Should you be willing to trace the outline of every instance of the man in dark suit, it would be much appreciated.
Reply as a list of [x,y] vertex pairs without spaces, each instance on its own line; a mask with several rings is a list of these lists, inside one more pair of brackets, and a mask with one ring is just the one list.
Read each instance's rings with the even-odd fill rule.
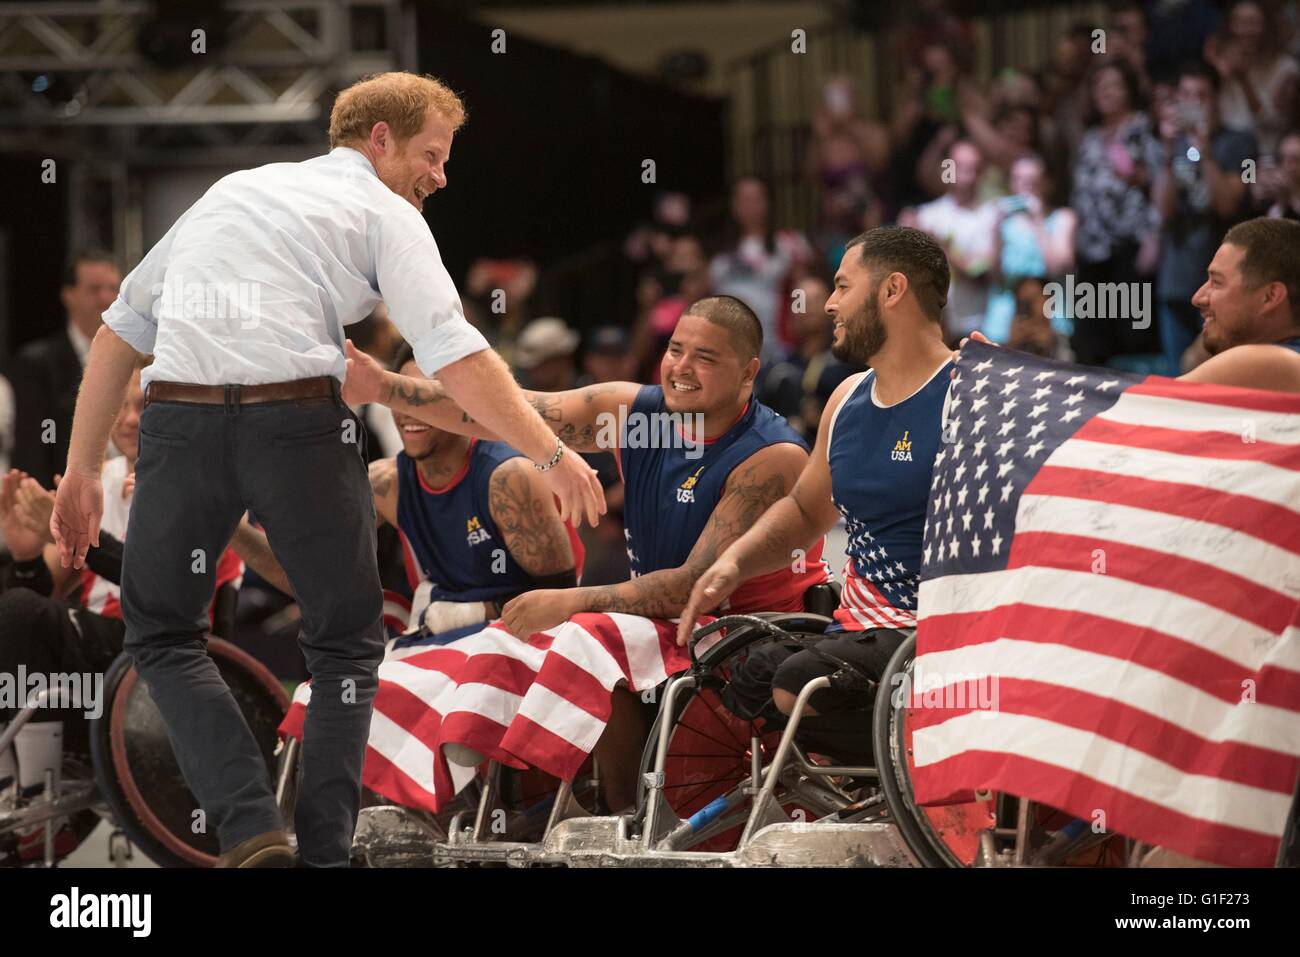
[[53,475],[65,471],[74,407],[86,354],[101,323],[101,315],[117,297],[121,274],[112,253],[98,249],[85,249],[72,256],[65,269],[60,297],[67,316],[67,326],[55,335],[26,344],[10,362],[5,374],[13,390],[14,415],[11,466],[25,471],[47,488],[53,487]]

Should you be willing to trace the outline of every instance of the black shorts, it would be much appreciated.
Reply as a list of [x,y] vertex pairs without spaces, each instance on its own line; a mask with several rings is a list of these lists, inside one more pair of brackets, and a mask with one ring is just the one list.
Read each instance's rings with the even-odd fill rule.
[[[762,719],[766,728],[784,728],[786,717],[772,703],[772,690],[778,688],[796,696],[809,681],[833,674],[838,668],[829,658],[846,661],[878,683],[892,655],[907,637],[903,633],[889,629],[874,629],[862,632],[838,632],[815,642],[818,655],[796,641],[776,641],[753,648],[744,661],[733,669],[731,679],[723,693],[723,702],[730,711],[747,720]],[[819,714],[801,717],[799,736],[813,749],[862,760],[871,754],[870,738],[871,714],[875,696],[874,690],[866,694],[823,688],[813,693],[808,704]]]

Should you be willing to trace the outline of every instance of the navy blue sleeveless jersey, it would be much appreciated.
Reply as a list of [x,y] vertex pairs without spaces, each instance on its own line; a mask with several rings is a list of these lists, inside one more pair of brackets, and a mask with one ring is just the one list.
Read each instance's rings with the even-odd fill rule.
[[533,586],[530,576],[514,561],[489,511],[489,483],[494,470],[502,463],[523,454],[503,442],[475,440],[472,445],[463,471],[442,489],[431,489],[423,480],[416,462],[400,451],[396,457],[399,480],[398,527],[410,545],[424,577],[432,583],[431,601],[480,601],[512,596]]
[[[687,446],[669,419],[662,386],[648,385],[640,389],[620,435],[619,463],[625,484],[625,535],[632,576],[683,565],[696,543],[723,493],[730,472],[752,455],[771,444],[792,443],[807,451],[809,446],[783,418],[752,398],[738,420],[722,436],[693,447]],[[826,580],[820,544],[800,571],[783,570],[745,582],[730,598],[731,611],[797,609],[807,587]]]
[[836,410],[830,424],[828,455],[834,503],[844,518],[849,538],[840,607],[835,616],[844,630],[861,630],[878,627],[905,628],[914,626],[925,521],[933,464],[942,438],[942,418],[953,365],[949,361],[916,393],[890,406],[879,405],[874,396],[875,371],[864,373]]

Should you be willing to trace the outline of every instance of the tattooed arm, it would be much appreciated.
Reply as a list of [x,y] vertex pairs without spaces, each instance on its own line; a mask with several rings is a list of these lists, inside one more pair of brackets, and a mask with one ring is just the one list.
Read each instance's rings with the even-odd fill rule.
[[489,482],[489,513],[504,539],[504,544],[512,558],[534,579],[547,580],[547,584],[560,584],[559,576],[567,576],[567,585],[576,584],[575,559],[567,531],[559,516],[552,494],[537,472],[522,457],[505,461],[494,470]]
[[732,471],[720,500],[685,563],[677,568],[659,570],[613,586],[559,589],[537,589],[512,599],[502,610],[502,621],[511,634],[521,638],[554,627],[581,612],[617,612],[663,618],[676,616],[686,604],[695,579],[713,563],[718,554],[753,525],[768,507],[783,497],[798,475],[808,455],[798,445],[782,444],[760,450]]
[[[612,449],[609,440],[618,438],[617,427],[620,406],[630,408],[641,386],[628,382],[603,383],[563,392],[552,393],[523,390],[524,398],[538,413],[549,428],[569,447],[581,453]],[[469,416],[451,397],[441,382],[386,372],[378,401],[393,409],[446,431],[494,440],[500,438]],[[607,423],[614,423],[612,434],[609,428],[601,429]]]
[[[779,444],[762,449],[734,469],[708,522],[684,564],[676,568],[659,570],[616,585],[579,589],[574,602],[581,601],[584,610],[619,612],[661,618],[678,616],[686,604],[695,581],[731,544],[751,529],[765,512],[788,493],[808,459],[807,453],[794,444]],[[778,566],[790,563],[788,556],[783,552]]]
[[699,616],[717,607],[746,580],[776,570],[789,562],[795,549],[808,549],[837,523],[839,516],[833,501],[828,455],[831,422],[840,405],[866,373],[848,377],[832,394],[822,414],[815,445],[789,495],[782,497],[714,560],[692,585],[689,602],[684,605],[678,631],[678,645],[686,644]]

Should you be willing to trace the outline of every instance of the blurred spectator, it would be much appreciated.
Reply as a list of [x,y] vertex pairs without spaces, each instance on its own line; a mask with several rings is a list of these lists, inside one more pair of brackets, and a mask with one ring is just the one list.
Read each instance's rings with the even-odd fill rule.
[[578,385],[583,386],[606,382],[631,380],[636,374],[634,358],[631,354],[628,336],[623,328],[615,326],[601,326],[590,335],[583,354],[582,365],[583,371],[578,380]]
[[525,388],[549,392],[562,391],[574,388],[576,384],[576,369],[575,356],[581,336],[560,318],[546,317],[533,320],[519,333],[515,350],[515,367],[523,373],[520,378]]
[[1052,305],[1046,290],[1047,280],[1042,276],[1024,276],[1013,286],[1014,306],[1014,315],[1007,342],[1009,347],[1035,355],[1065,361],[1072,361],[1072,356],[1065,339],[1053,326]]
[[678,192],[661,192],[655,196],[652,221],[636,227],[628,236],[624,243],[624,255],[630,261],[637,264],[649,262],[663,263],[669,256],[673,240],[686,232],[690,220],[691,210],[690,198],[685,194]]
[[998,211],[994,204],[979,202],[976,194],[983,160],[979,151],[971,142],[959,141],[952,146],[945,195],[919,207],[915,213],[915,225],[938,241],[947,254],[952,272],[952,280],[944,315],[945,335],[954,341],[982,327],[987,309],[989,293],[989,275],[993,251],[993,234]]
[[1148,34],[1147,16],[1140,3],[1135,0],[1116,0],[1110,7],[1108,19],[1106,53],[1127,63],[1137,77],[1138,85],[1144,99],[1149,98],[1151,80],[1148,72],[1146,59]]
[[688,305],[709,293],[710,285],[709,265],[700,239],[692,235],[683,235],[674,240],[667,261],[654,276],[643,280],[645,295],[635,331],[632,350],[634,366],[640,380],[653,383],[658,381],[660,361],[679,317]]
[[463,301],[466,317],[480,330],[508,364],[513,364],[514,340],[531,315],[529,302],[537,284],[538,272],[536,265],[529,259],[512,259],[500,260],[481,258],[472,263],[467,273]]
[[[1060,278],[1074,270],[1074,247],[1077,218],[1071,208],[1048,209],[1044,162],[1037,155],[1027,155],[1016,161],[1011,168],[1011,195],[996,202],[997,220],[993,238],[994,289],[990,298],[986,321],[980,331],[996,342],[1005,342],[1010,334],[1016,303],[1015,291],[1021,280],[1031,276]],[[1053,317],[1056,322],[1065,322],[1058,317]]]
[[795,288],[802,293],[803,310],[795,312],[796,349],[769,369],[758,396],[759,400],[786,418],[810,443],[814,441],[824,404],[836,387],[858,369],[835,358],[830,352],[833,334],[832,321],[824,309],[831,290],[820,277],[809,275],[800,280]]
[[[960,88],[962,124],[970,141],[978,148],[985,161],[977,191],[979,199],[990,199],[1006,195],[1012,166],[1019,158],[1037,153],[1040,143],[1039,119],[1035,104],[1038,99],[1037,89],[1031,83],[1027,91],[1021,86],[1018,100],[1004,98],[1009,83],[1000,84],[1001,90],[993,96],[985,97],[972,81],[964,81]],[[927,171],[940,168],[932,156],[925,156],[922,160]],[[1024,76],[1012,74],[1005,79]]]
[[[891,175],[897,194],[895,199],[898,206],[915,206],[943,191],[932,182],[933,168],[919,168],[918,159],[928,149],[946,151],[958,134],[956,126],[960,118],[957,90],[962,75],[956,58],[946,46],[937,43],[925,46],[917,58],[903,60],[901,97],[891,124],[890,139],[892,146]],[[945,140],[936,146],[933,141],[943,133]]]
[[1215,0],[1143,0],[1147,16],[1147,68],[1151,77],[1172,76],[1185,63],[1203,56],[1203,50],[1206,40],[1219,26],[1221,15]]
[[82,377],[83,366],[92,341],[101,324],[101,315],[116,299],[122,275],[112,254],[103,249],[85,249],[74,254],[65,268],[60,296],[67,318],[65,328],[57,334],[25,345],[11,361],[5,375],[12,390],[13,442],[10,465],[27,473],[45,488],[54,488],[53,475],[64,471],[75,404]]
[[814,260],[813,250],[802,233],[792,230],[777,230],[772,221],[770,189],[765,181],[755,176],[747,176],[736,182],[732,192],[731,222],[723,249],[712,261],[709,268],[713,293],[731,295],[742,300],[753,309],[762,324],[764,339],[764,362],[781,353],[783,323],[789,308],[788,292],[796,272]]
[[1080,22],[1071,26],[1065,35],[1057,39],[1048,67],[1044,72],[1042,110],[1046,120],[1044,136],[1044,155],[1055,188],[1060,191],[1054,197],[1059,201],[1067,201],[1069,182],[1068,171],[1085,131],[1089,100],[1086,79],[1091,61],[1092,27]]
[[1221,82],[1219,105],[1223,126],[1239,131],[1253,132],[1263,153],[1270,156],[1274,154],[1280,133],[1291,124],[1296,103],[1297,81],[1300,71],[1297,61],[1283,50],[1277,21],[1257,0],[1238,0],[1229,8],[1225,31],[1210,38],[1205,44],[1205,57],[1218,72]]
[[[367,317],[345,328],[345,332],[356,348],[372,356],[385,367],[391,363],[403,341],[390,319],[386,304],[380,301]],[[367,404],[356,410],[366,432],[367,440],[364,444],[367,461],[395,456],[402,448],[401,436],[389,410],[380,404]]]
[[1257,155],[1254,135],[1226,128],[1219,122],[1217,73],[1205,63],[1191,63],[1180,71],[1176,97],[1160,119],[1159,130],[1164,152],[1163,168],[1154,191],[1163,223],[1158,281],[1159,319],[1166,374],[1179,375],[1182,356],[1202,328],[1202,317],[1189,300],[1204,282],[1209,263],[1228,228],[1251,215],[1250,202],[1243,176],[1243,161]]
[[809,153],[810,174],[818,195],[818,224],[816,236],[819,248],[837,265],[847,239],[862,231],[864,219],[872,218],[879,223],[894,212],[882,206],[882,197],[889,195],[886,181],[889,159],[889,138],[887,128],[863,117],[856,100],[854,86],[848,76],[835,76],[825,83],[822,103],[817,107],[812,120],[813,143]]
[[1277,200],[1269,209],[1267,215],[1272,218],[1283,218],[1300,220],[1300,131],[1294,130],[1281,137],[1278,149],[1278,163],[1281,175],[1279,194]]
[[917,0],[913,5],[914,21],[902,31],[897,48],[904,60],[920,57],[928,47],[941,46],[950,51],[955,62],[962,71],[973,68],[975,47],[972,26],[949,10],[947,0]]
[[[1150,197],[1152,183],[1160,167],[1160,147],[1148,116],[1142,111],[1137,77],[1125,60],[1109,58],[1097,64],[1089,75],[1090,111],[1089,124],[1076,154],[1071,205],[1079,218],[1076,242],[1076,273],[1079,283],[1135,283],[1155,267],[1158,250],[1158,217]],[[1075,321],[1072,346],[1079,362],[1097,366],[1125,350],[1149,351],[1147,340],[1156,337],[1137,335],[1130,317],[1100,317]]]

